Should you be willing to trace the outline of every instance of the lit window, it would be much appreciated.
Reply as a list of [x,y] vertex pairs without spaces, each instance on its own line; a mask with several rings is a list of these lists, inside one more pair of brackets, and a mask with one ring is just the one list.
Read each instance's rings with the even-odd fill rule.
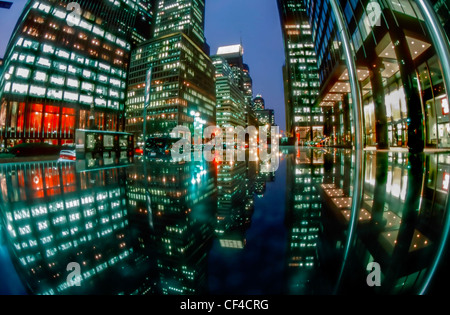
[[45,96],[46,92],[46,88],[44,87],[37,86],[31,85],[30,88],[29,94],[31,95],[40,97]]
[[98,106],[102,107],[106,107],[106,100],[100,98],[96,98],[95,101],[95,105]]
[[105,31],[97,26],[94,26],[93,29],[93,33],[94,33],[102,37],[104,36],[105,32]]
[[93,30],[92,29],[92,24],[87,22],[84,20],[82,20],[79,24],[79,26],[89,31]]
[[26,68],[19,68],[21,67],[17,68],[16,76],[21,78],[28,79],[30,75],[30,70]]
[[51,8],[51,6],[43,4],[44,3],[41,3],[38,8],[40,10],[46,12],[44,13],[49,13]]
[[83,76],[86,78],[90,78],[91,74],[92,74],[91,71],[85,70],[83,70]]
[[62,94],[63,94],[62,90],[52,89],[48,89],[47,93],[47,97],[51,99],[55,99],[60,100],[62,99]]
[[113,42],[115,42],[116,38],[115,36],[107,32],[106,33],[105,38],[110,41]]
[[67,92],[64,92],[64,100],[71,101],[78,101],[78,95],[77,93],[73,93],[69,92],[65,91]]
[[57,85],[64,85],[64,77],[55,75],[52,75],[50,79],[50,83]]
[[61,19],[65,19],[66,17],[66,13],[63,11],[61,11],[55,8],[53,12],[54,16],[55,16]]
[[68,78],[67,81],[67,86],[77,88],[79,87],[79,81],[77,80]]
[[21,94],[26,94],[28,90],[28,84],[25,84],[13,83],[11,92]]
[[37,64],[45,67],[50,68],[51,66],[50,60],[45,58],[40,57],[38,60]]
[[87,104],[92,104],[93,102],[93,97],[91,96],[84,95],[80,95],[80,102]]
[[53,46],[45,44],[42,46],[43,52],[48,53],[49,53],[53,54],[55,50]]
[[31,55],[28,55],[26,58],[25,62],[28,64],[33,64],[35,60],[35,56]]
[[94,89],[94,85],[90,83],[84,82],[82,84],[82,90],[91,91],[91,93]]
[[75,66],[69,65],[68,70],[68,72],[72,74],[76,74],[77,72],[77,68],[73,67]]
[[56,53],[56,55],[62,58],[67,59],[71,56],[70,55],[67,51],[61,50],[58,49]]
[[102,71],[103,70],[107,72],[110,72],[111,67],[108,65],[101,63],[99,63],[99,67]]
[[101,83],[106,83],[108,79],[109,78],[103,75],[99,75],[98,77],[98,81],[103,82]]

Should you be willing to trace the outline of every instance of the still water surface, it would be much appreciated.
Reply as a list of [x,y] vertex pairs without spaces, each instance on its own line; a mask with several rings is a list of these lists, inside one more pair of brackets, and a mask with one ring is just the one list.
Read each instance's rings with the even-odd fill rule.
[[[445,255],[437,255],[447,228],[447,204],[450,174],[450,157],[447,153],[413,156],[403,153],[364,152],[361,170],[362,195],[357,213],[353,217],[351,209],[358,166],[351,151],[328,149],[293,149],[282,149],[279,169],[273,173],[265,173],[265,166],[257,162],[213,163],[203,162],[135,161],[109,165],[112,161],[79,161],[75,163],[42,162],[0,165],[1,208],[0,213],[0,294],[330,294],[339,293],[378,294],[414,294],[426,289],[434,293],[447,274],[445,270],[435,267],[446,263]],[[367,286],[367,264],[377,262],[381,268],[379,288]],[[72,262],[79,263],[82,281],[80,287],[69,287],[67,265]],[[352,234],[348,226],[355,226]]]

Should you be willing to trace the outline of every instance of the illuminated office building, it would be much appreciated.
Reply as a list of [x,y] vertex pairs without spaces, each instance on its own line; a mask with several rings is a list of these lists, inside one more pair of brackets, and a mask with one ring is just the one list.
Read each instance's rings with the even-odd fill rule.
[[247,123],[247,118],[245,114],[247,108],[247,104],[239,84],[234,75],[232,68],[225,59],[219,56],[213,56],[212,58],[216,71],[216,122],[218,127],[224,128],[241,126],[245,128]]
[[124,129],[124,112],[127,72],[132,44],[145,40],[151,25],[151,1],[124,1],[106,2],[78,1],[83,14],[78,19],[65,8],[70,1],[44,1],[30,1],[23,11],[19,24],[12,36],[4,59],[4,71],[0,83],[1,104],[0,117],[0,137],[3,145],[10,146],[23,142],[44,142],[52,144],[74,143],[75,130],[92,128],[101,130],[120,131]]
[[[6,233],[6,245],[10,252],[15,267],[27,290],[34,294],[61,294],[94,293],[101,287],[105,293],[118,294],[127,290],[119,291],[117,275],[135,266],[134,253],[134,240],[129,230],[127,203],[124,186],[125,168],[103,169],[85,172],[78,172],[74,163],[43,162],[43,163],[9,164],[0,166],[1,203],[0,222]],[[81,287],[69,287],[67,280],[67,267],[70,262],[77,262],[81,268]],[[129,294],[136,289],[130,287]]]
[[244,96],[246,99],[248,105],[252,107],[253,93],[253,81],[250,74],[250,69],[248,65],[247,64],[243,64],[243,86]]
[[203,32],[204,26],[204,2],[189,0],[160,0],[156,7],[156,16],[154,38],[138,46],[132,53],[128,84],[128,94],[126,110],[126,119],[127,131],[135,134],[135,138],[141,143],[143,135],[145,84],[147,70],[152,69],[152,74],[150,103],[147,112],[147,134],[151,136],[169,136],[175,126],[184,126],[189,128],[192,134],[197,130],[214,125],[216,117],[215,102],[215,70],[211,60],[208,56]]
[[206,54],[209,54],[209,49],[206,45],[206,42],[204,34],[205,20],[205,0],[157,0],[156,9],[156,16],[154,34],[155,38],[171,34],[178,32],[182,32],[188,36],[196,45],[204,50]]
[[275,126],[275,115],[274,110],[270,109],[264,109],[262,110],[257,110],[255,111],[257,119],[258,119],[259,125],[266,125]]
[[324,132],[324,124],[323,109],[315,104],[319,91],[319,82],[316,53],[314,47],[312,36],[311,26],[309,22],[305,7],[302,1],[292,0],[279,0],[278,3],[285,49],[285,63],[283,70],[285,93],[286,124],[287,134],[291,137],[295,137],[298,143],[314,140],[323,136]]
[[[381,149],[392,147],[409,147],[411,152],[421,152],[426,147],[448,148],[450,144],[450,129],[448,105],[448,95],[445,90],[439,61],[416,3],[410,0],[380,1],[359,0],[357,1],[337,1],[341,7],[355,57],[358,81],[362,88],[364,142],[365,146],[376,146]],[[335,17],[329,2],[321,0],[316,1],[304,0],[304,2],[311,26],[314,45],[317,56],[321,89],[317,103],[330,109],[326,119],[331,137],[336,144],[348,144],[352,142],[355,131],[352,126],[352,116],[349,78],[336,28]],[[448,30],[448,5],[446,1],[432,1],[441,20],[436,23],[442,23]],[[368,17],[368,7],[381,8]]]
[[253,104],[255,111],[258,110],[264,110],[265,108],[265,101],[262,95],[258,94],[253,100]]
[[221,57],[227,61],[232,70],[232,74],[247,104],[246,105],[244,111],[246,118],[246,125],[243,126],[257,126],[257,120],[253,104],[253,83],[252,79],[250,75],[250,69],[248,65],[244,63],[243,57],[244,53],[244,47],[240,44],[235,45],[223,46],[218,48],[216,56]]

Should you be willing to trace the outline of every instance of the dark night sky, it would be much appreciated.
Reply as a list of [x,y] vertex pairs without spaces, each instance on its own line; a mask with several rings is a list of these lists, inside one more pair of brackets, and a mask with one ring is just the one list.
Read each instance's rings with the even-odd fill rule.
[[207,41],[211,48],[211,55],[215,54],[219,46],[239,44],[241,39],[244,47],[244,62],[249,65],[254,87],[254,96],[261,93],[265,100],[267,108],[275,109],[276,123],[280,126],[280,130],[285,130],[285,117],[282,66],[284,62],[284,50],[280,22],[276,0],[206,0],[206,20],[205,33]]
[[6,48],[17,21],[20,16],[27,1],[28,0],[7,0],[13,3],[10,9],[6,9],[0,8],[0,31],[1,29],[0,36],[0,58],[3,58]]

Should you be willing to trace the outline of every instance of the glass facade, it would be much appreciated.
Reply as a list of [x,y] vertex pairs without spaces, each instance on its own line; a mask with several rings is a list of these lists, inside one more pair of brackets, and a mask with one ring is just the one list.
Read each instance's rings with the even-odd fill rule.
[[[139,35],[140,27],[149,28],[151,24],[151,11],[144,11],[137,1],[120,1],[98,4],[91,1],[80,1],[81,17],[75,20],[66,8],[68,1],[30,1],[24,10],[21,21],[12,37],[5,57],[4,70],[0,83],[1,106],[0,117],[0,136],[3,146],[11,146],[24,142],[45,142],[53,144],[73,143],[75,130],[79,128],[93,128],[101,130],[124,130],[124,110],[127,74],[131,45],[143,39],[143,35]],[[135,22],[137,15],[142,26],[136,26]],[[143,5],[150,6],[150,2],[144,0]]]
[[[358,80],[362,88],[364,140],[364,145],[385,149],[392,147],[408,147],[413,152],[422,152],[424,147],[435,148],[448,148],[448,116],[445,109],[448,102],[448,96],[443,84],[442,70],[418,7],[414,1],[368,1],[339,1],[347,27],[355,57]],[[340,35],[336,32],[335,19],[328,1],[311,1],[304,1],[312,29],[312,33],[319,71],[321,91],[316,102],[328,108],[325,122],[327,134],[335,145],[350,145],[353,140],[354,131],[352,126],[350,88],[348,75],[343,58]],[[440,17],[442,25],[448,29],[448,13],[445,9],[446,4],[434,0],[435,7]],[[380,9],[371,13],[373,7]]]

